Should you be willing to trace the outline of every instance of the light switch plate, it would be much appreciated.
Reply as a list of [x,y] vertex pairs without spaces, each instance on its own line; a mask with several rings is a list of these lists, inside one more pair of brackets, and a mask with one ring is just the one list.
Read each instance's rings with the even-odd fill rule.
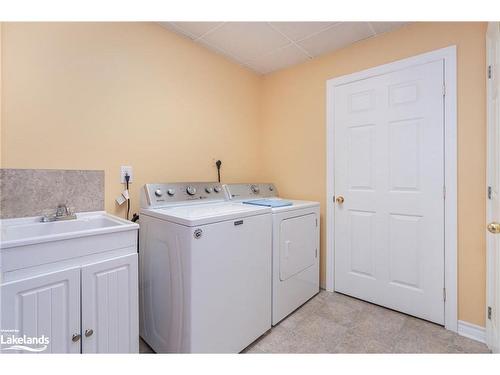
[[127,173],[130,177],[129,179],[129,183],[133,183],[133,170],[132,166],[121,166],[121,171],[120,175],[121,183],[124,184],[126,183],[125,176]]

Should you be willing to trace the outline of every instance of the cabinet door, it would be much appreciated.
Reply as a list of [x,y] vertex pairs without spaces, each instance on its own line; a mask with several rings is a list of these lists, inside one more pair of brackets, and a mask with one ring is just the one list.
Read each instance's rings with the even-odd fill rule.
[[81,353],[81,341],[77,338],[74,342],[71,336],[80,334],[80,268],[72,268],[35,277],[6,283],[1,286],[1,319],[0,326],[4,340],[11,334],[18,337],[25,335],[29,338],[34,337],[39,338],[43,335],[48,338],[47,348],[43,343],[29,344],[18,346],[16,351],[10,348],[14,345],[5,344],[1,345],[2,352],[7,353]]
[[133,254],[82,267],[82,327],[82,353],[138,353],[138,277],[137,254]]

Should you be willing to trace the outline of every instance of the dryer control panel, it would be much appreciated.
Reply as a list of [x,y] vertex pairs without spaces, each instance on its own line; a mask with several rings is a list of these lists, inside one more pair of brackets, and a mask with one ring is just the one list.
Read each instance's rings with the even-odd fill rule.
[[201,200],[224,200],[225,196],[222,185],[217,182],[184,182],[180,183],[153,183],[144,185],[144,186],[141,196],[141,208],[147,208],[160,207],[167,204]]
[[278,192],[274,184],[270,183],[256,183],[252,184],[228,184],[224,185],[226,191],[226,195],[227,199],[236,199],[263,198],[278,197]]

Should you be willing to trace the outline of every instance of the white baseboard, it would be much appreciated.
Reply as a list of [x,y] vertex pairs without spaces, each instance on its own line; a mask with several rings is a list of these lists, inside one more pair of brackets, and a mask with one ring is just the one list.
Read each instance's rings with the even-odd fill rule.
[[474,324],[459,320],[458,323],[458,334],[465,337],[475,340],[482,343],[486,343],[486,333],[485,328]]

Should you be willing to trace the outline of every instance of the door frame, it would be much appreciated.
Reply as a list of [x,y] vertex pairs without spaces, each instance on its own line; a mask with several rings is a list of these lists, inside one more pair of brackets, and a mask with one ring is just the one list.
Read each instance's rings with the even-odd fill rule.
[[457,332],[458,328],[457,263],[457,78],[456,45],[447,47],[378,66],[361,71],[327,80],[326,85],[326,153],[327,179],[326,183],[327,199],[326,230],[326,291],[334,292],[334,218],[334,204],[333,200],[335,195],[334,186],[334,130],[335,126],[334,115],[334,91],[335,87],[376,76],[411,67],[440,60],[444,60],[444,91],[445,95],[444,104],[444,151],[445,197],[444,249],[445,265],[444,273],[445,277],[444,284],[446,289],[445,308],[445,328],[452,331]]
[[[493,291],[496,289],[492,287],[496,281],[496,276],[493,271],[493,263],[495,259],[492,253],[497,250],[493,248],[493,238],[486,230],[486,261],[487,265],[486,286],[486,304],[485,308],[486,336],[486,344],[491,348],[493,332],[492,327],[488,318],[488,307],[492,305],[494,298]],[[486,103],[487,101],[487,167],[486,186],[492,186],[491,177],[491,170],[493,166],[489,163],[492,157],[493,142],[497,141],[491,137],[495,125],[492,120],[492,112],[494,109],[490,100],[491,90],[491,82],[488,76],[486,77],[487,83],[486,87],[487,91]],[[493,64],[492,47],[492,43],[496,42],[492,37],[493,27],[500,28],[500,22],[489,22],[486,37],[486,71],[488,71],[488,67]],[[489,199],[487,193],[486,200],[486,224],[493,221],[492,205],[494,203]]]

